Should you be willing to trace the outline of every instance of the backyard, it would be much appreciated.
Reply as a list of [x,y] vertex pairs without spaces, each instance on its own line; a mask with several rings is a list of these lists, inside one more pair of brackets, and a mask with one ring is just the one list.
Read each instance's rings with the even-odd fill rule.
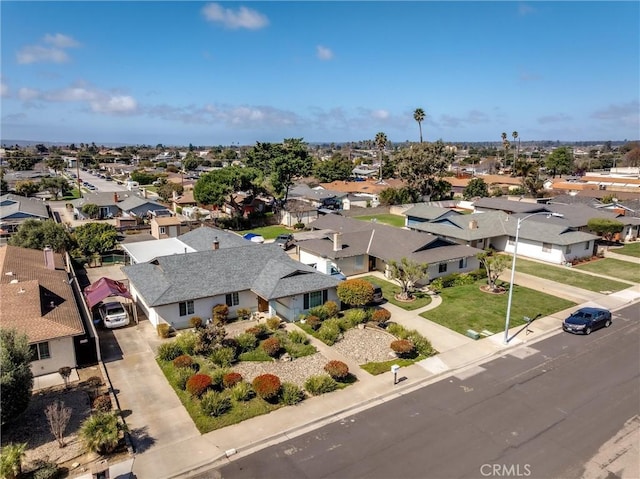
[[[446,288],[441,291],[442,304],[435,309],[422,313],[421,316],[462,334],[469,329],[479,332],[485,330],[495,333],[504,330],[507,306],[508,294],[489,294],[480,290],[480,286],[485,285],[487,280],[480,280],[471,284]],[[525,324],[524,316],[533,318],[539,314],[543,317],[571,307],[576,304],[564,299],[538,292],[515,284],[513,294],[510,323],[512,327]]]
[[370,221],[374,220],[380,223],[396,227],[405,227],[405,216],[390,214],[376,214],[378,215],[373,215],[355,216],[354,219],[365,221]]
[[270,240],[274,239],[279,235],[285,233],[290,233],[290,230],[284,226],[280,225],[272,225],[270,226],[261,227],[253,228],[248,230],[240,231],[239,234],[243,235],[250,232],[256,234],[260,235],[266,240]]
[[[609,258],[595,260],[590,262],[577,265],[574,268],[581,270],[621,279],[638,283],[640,282],[640,268],[637,264],[621,260]],[[596,282],[601,283],[604,279],[598,278]],[[612,291],[616,291],[619,289],[605,288]],[[602,286],[599,286],[601,290],[606,289]],[[625,284],[625,288],[629,286]]]
[[[518,258],[516,265],[516,272],[528,274],[553,281],[595,292],[606,291],[611,291],[616,292],[628,288],[629,284],[611,279],[601,278],[594,278],[593,276],[575,271],[582,269],[591,271],[583,266],[594,265],[602,260],[586,263],[570,268],[563,266],[557,266],[530,261]],[[609,274],[599,271],[593,270],[592,272],[603,274]],[[627,264],[638,270],[637,265]],[[625,279],[620,274],[618,277]],[[627,265],[619,265],[624,268]],[[616,275],[609,275],[615,278]],[[622,260],[617,262],[624,263]]]

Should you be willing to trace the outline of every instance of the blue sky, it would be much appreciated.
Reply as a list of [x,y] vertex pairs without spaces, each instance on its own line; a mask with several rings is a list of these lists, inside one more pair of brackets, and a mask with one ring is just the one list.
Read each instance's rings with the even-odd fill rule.
[[391,142],[419,141],[419,132],[412,111],[424,108],[423,137],[429,141],[500,141],[501,132],[518,131],[521,140],[583,141],[638,139],[640,135],[640,2],[429,2],[282,2],[110,1],[36,2],[3,0],[1,4],[1,139],[65,142],[186,145],[252,145],[257,141],[278,142],[286,138],[303,138],[308,142],[339,142],[372,139],[382,130]]

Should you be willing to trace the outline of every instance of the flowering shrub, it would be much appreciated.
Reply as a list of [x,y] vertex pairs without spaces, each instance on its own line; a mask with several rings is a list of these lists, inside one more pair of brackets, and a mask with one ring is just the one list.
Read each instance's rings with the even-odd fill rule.
[[335,360],[331,360],[324,366],[324,370],[334,379],[339,381],[345,379],[349,374],[349,370],[347,364],[341,361]]
[[228,373],[223,376],[222,383],[225,388],[231,388],[243,380],[242,375],[239,373],[235,372],[232,372]]
[[399,339],[401,340],[396,340],[392,342],[390,346],[392,350],[396,353],[401,357],[408,356],[413,352],[415,348],[414,344],[410,341],[405,339]]
[[352,306],[358,307],[363,306],[371,302],[374,296],[374,288],[371,283],[363,279],[356,278],[343,281],[337,286],[337,293],[338,297],[342,302]]
[[280,340],[276,337],[273,337],[266,339],[261,343],[261,347],[268,355],[272,357],[276,357],[279,353],[281,349],[281,344]]
[[201,397],[204,392],[212,385],[212,381],[210,376],[203,374],[195,374],[189,378],[186,384],[186,389],[192,396],[197,397]]
[[194,363],[194,362],[191,356],[182,354],[173,360],[173,366],[177,368],[192,368]]
[[263,399],[268,400],[272,400],[278,396],[281,388],[281,382],[279,378],[272,374],[263,374],[255,378],[252,383],[253,388],[257,395]]
[[383,323],[390,319],[391,315],[391,313],[387,310],[383,308],[374,311],[372,315],[372,321],[378,323]]

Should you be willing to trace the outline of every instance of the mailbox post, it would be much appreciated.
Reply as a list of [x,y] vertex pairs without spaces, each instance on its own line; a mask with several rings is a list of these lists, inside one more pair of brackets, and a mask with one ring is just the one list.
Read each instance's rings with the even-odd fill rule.
[[397,383],[397,376],[398,370],[401,368],[397,365],[392,365],[391,367],[391,371],[393,375],[393,384],[396,385]]

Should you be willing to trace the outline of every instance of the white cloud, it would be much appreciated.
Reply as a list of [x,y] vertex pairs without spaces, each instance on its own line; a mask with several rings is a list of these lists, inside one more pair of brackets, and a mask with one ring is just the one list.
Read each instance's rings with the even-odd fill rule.
[[23,64],[27,64],[43,62],[56,63],[66,63],[71,59],[65,50],[72,47],[78,47],[80,44],[72,38],[62,34],[58,33],[53,35],[49,34],[45,35],[41,42],[47,45],[40,44],[24,46],[16,55],[18,63]]
[[97,112],[113,114],[125,114],[137,112],[137,101],[131,96],[116,95],[110,97],[102,97],[90,102],[91,108],[93,111]]
[[23,87],[18,90],[18,97],[21,101],[28,102],[33,101],[39,98],[40,96],[40,91],[39,91],[35,89],[27,88]]
[[572,120],[571,117],[563,113],[558,113],[560,114],[555,114],[543,116],[538,118],[537,121],[540,124],[559,123],[566,123]]
[[316,54],[319,59],[324,60],[329,60],[333,59],[334,54],[333,54],[332,50],[328,48],[321,45],[316,46]]
[[227,9],[216,3],[212,3],[205,6],[202,11],[207,21],[221,24],[232,29],[243,28],[255,30],[265,27],[269,24],[268,18],[264,15],[254,10],[245,7],[241,7],[237,10]]
[[371,111],[371,117],[375,119],[381,120],[385,120],[389,118],[390,114],[387,110],[378,109],[380,110],[375,110]]
[[10,93],[9,87],[4,81],[0,81],[0,97],[8,97]]

